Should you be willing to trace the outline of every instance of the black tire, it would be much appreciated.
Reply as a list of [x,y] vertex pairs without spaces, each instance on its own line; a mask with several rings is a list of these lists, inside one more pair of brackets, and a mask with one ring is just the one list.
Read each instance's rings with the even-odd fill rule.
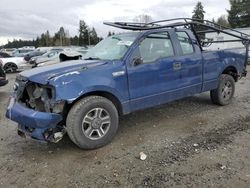
[[9,62],[10,63],[6,63],[3,68],[4,68],[5,72],[7,73],[16,72],[18,68],[16,64]]
[[[66,122],[67,132],[71,140],[78,146],[83,149],[95,149],[103,146],[109,143],[113,138],[118,130],[119,118],[117,110],[114,104],[109,100],[103,97],[99,96],[90,96],[85,98],[84,98],[77,102],[70,110],[68,114]],[[104,110],[100,113],[106,114],[109,118],[109,128],[106,128],[106,133],[103,132],[104,129],[103,126],[102,128],[93,127],[97,124],[103,124],[101,123],[94,123],[94,120],[91,120],[91,124],[84,123],[85,119],[89,117],[91,113],[96,113],[96,109],[100,109]],[[89,137],[86,134],[88,128],[94,130],[93,132]],[[104,135],[96,140],[95,137],[99,137],[100,132]],[[87,124],[87,130],[84,129]],[[94,119],[99,119],[95,117],[94,117]],[[99,130],[103,130],[99,132]]]
[[[210,91],[210,96],[213,103],[219,105],[224,106],[230,104],[234,95],[235,89],[235,82],[234,78],[230,75],[224,74],[222,74],[219,79],[219,83],[218,88]],[[225,90],[226,89],[228,90]]]

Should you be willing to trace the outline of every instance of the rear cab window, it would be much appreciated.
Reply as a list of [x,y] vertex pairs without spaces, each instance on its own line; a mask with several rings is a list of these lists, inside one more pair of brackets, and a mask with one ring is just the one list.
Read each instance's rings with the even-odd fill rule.
[[180,43],[180,46],[182,50],[182,54],[185,55],[193,54],[194,52],[194,48],[192,42],[192,41],[186,32],[182,31],[178,31],[177,32],[176,31],[177,37]]

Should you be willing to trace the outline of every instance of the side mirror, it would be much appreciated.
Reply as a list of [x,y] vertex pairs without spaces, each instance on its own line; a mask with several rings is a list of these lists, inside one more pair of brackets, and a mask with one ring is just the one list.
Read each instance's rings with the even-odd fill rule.
[[139,66],[137,65],[143,64],[143,62],[142,58],[135,58],[133,63],[134,65],[135,66]]

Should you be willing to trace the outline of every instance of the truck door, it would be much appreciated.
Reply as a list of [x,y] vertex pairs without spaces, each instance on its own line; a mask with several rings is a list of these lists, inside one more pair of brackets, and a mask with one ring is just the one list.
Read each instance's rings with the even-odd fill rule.
[[179,65],[180,71],[180,79],[178,80],[178,84],[182,91],[183,92],[185,92],[185,96],[189,96],[198,93],[200,93],[202,88],[202,78],[203,62],[201,51],[199,46],[198,45],[197,41],[191,39],[187,32],[185,31],[177,31],[175,36],[176,36],[176,42],[178,50],[178,56],[176,56],[176,61]]
[[171,30],[168,32],[157,32],[146,36],[140,41],[138,45],[133,52],[131,56],[127,65],[129,90],[130,94],[131,111],[144,108],[160,104],[175,98],[175,96],[171,95],[171,91],[175,90],[179,88],[179,84],[180,70],[175,62],[175,49],[170,36],[175,32]]

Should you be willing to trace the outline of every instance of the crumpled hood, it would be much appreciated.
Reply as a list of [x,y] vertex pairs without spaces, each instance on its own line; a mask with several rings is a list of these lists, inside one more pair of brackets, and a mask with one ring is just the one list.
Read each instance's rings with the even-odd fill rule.
[[107,61],[93,61],[79,60],[75,60],[73,61],[68,61],[43,67],[41,67],[25,71],[21,72],[20,75],[25,77],[29,79],[28,80],[39,83],[44,84],[46,84],[49,80],[64,74],[76,71],[80,72],[90,68],[94,68],[94,67],[102,65],[107,63]]

